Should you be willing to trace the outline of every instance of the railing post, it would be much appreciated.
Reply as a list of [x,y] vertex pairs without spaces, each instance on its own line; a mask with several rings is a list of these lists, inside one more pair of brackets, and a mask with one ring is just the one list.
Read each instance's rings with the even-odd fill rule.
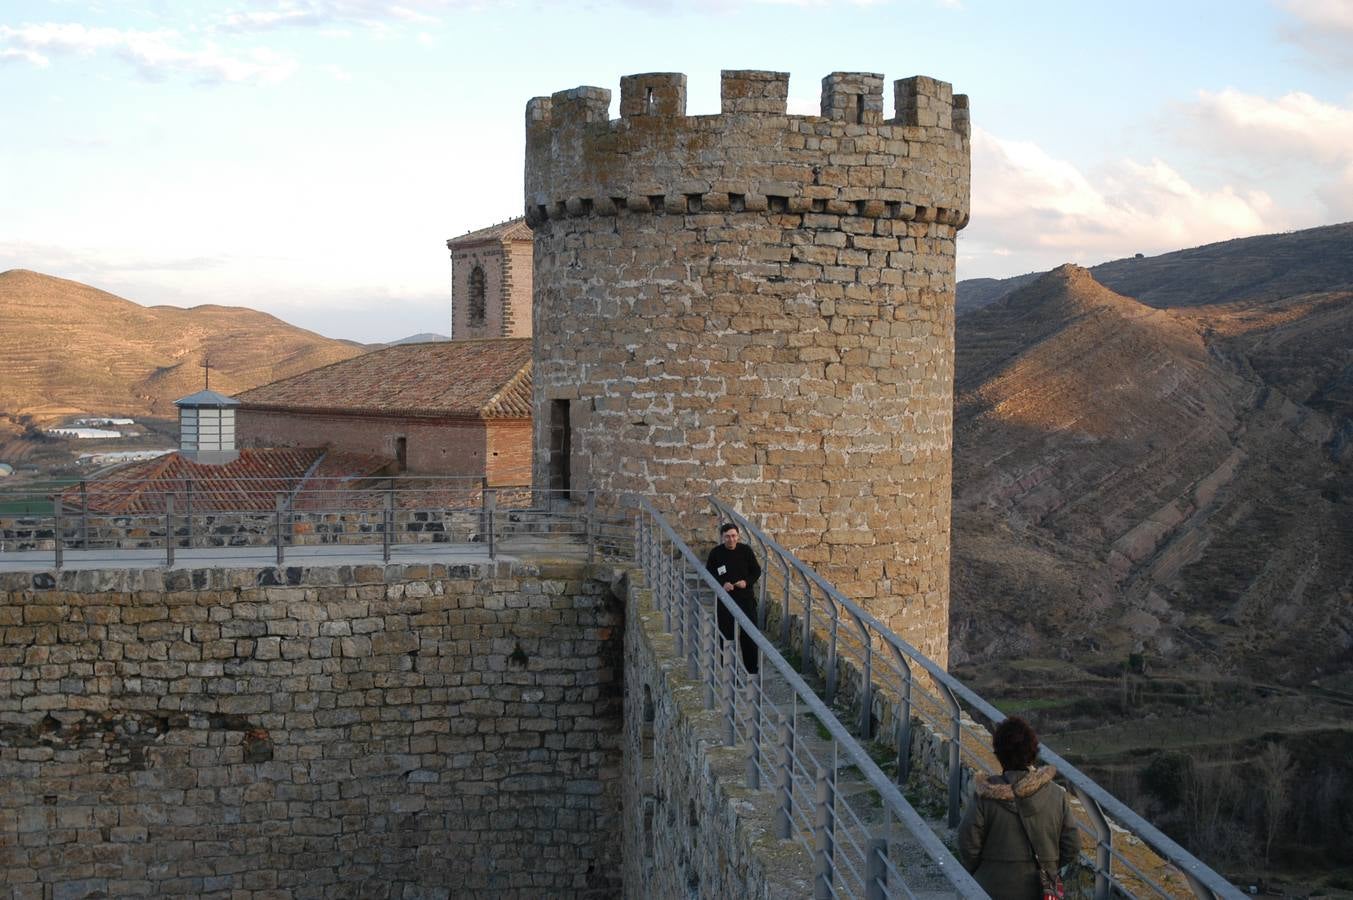
[[864,658],[859,699],[860,707],[860,717],[858,729],[861,738],[866,741],[873,738],[872,696],[873,692],[872,671],[873,639],[863,621],[858,615],[852,614],[859,628],[864,646]]
[[795,734],[794,729],[794,719],[792,714],[785,718],[782,728],[780,767],[777,788],[780,800],[776,815],[776,832],[779,839],[784,840],[791,837],[793,818],[793,779]]
[[682,583],[683,620],[686,628],[686,639],[685,643],[688,677],[698,681],[701,647],[701,618],[698,613],[698,584],[693,587],[690,573],[684,573]]
[[[488,532],[490,527],[489,516],[489,481],[487,476],[481,477],[481,517],[480,534],[482,535]],[[533,502],[533,506],[537,505]]]
[[193,480],[187,479],[185,485],[185,514],[187,525],[187,548],[191,550],[194,546],[195,528],[193,518]]
[[79,542],[81,549],[88,549],[88,489],[86,480],[82,479],[79,483],[80,503]]
[[703,682],[705,689],[705,709],[713,709],[715,701],[715,681],[719,677],[715,669],[722,665],[723,645],[717,623],[717,611],[719,600],[716,592],[707,615],[701,614],[699,618],[701,626],[702,671],[699,676]]
[[284,564],[284,545],[285,541],[282,521],[286,498],[284,494],[278,493],[275,497],[274,522],[276,557],[276,565],[280,567]]
[[897,777],[899,785],[905,784],[909,777],[911,761],[910,753],[913,679],[910,665],[897,647],[890,644],[902,678],[899,695],[898,721],[896,727],[896,734],[898,753]]
[[486,498],[485,512],[487,529],[490,561],[496,560],[496,515],[497,497],[495,491],[489,491],[485,494]]
[[166,568],[174,565],[175,548],[174,525],[174,493],[165,493],[165,517],[164,521],[165,537]]
[[829,633],[829,642],[825,676],[824,700],[829,704],[834,703],[837,686],[837,666],[839,619],[839,612],[835,599],[828,594],[824,594],[824,600],[831,615],[831,623]]
[[585,536],[587,552],[587,563],[590,567],[594,562],[595,557],[596,529],[595,523],[596,507],[596,491],[592,487],[587,492],[585,510]]
[[720,667],[721,687],[724,710],[724,744],[729,747],[736,743],[736,713],[735,709],[737,637],[739,629],[735,621],[735,639],[731,646],[726,646],[723,656],[725,662]]
[[792,581],[790,567],[784,556],[776,554],[782,566],[784,585],[783,592],[782,613],[780,627],[781,634],[780,639],[781,646],[789,649],[791,626],[790,604]]
[[769,575],[769,557],[765,540],[757,533],[753,533],[753,537],[761,547],[761,559],[766,561],[765,576],[758,580],[758,594],[756,624],[758,628],[764,635],[768,618],[767,599]]
[[392,489],[387,488],[383,498],[382,525],[382,545],[383,561],[388,564],[391,558],[392,531],[394,522],[393,493]]
[[815,873],[814,900],[830,900],[833,896],[832,884],[834,871],[835,773],[833,768],[819,765],[817,769],[815,823]]
[[811,584],[804,573],[800,571],[800,576],[804,590],[804,614],[802,619],[801,652],[801,658],[800,673],[806,676],[812,671],[812,634],[811,630],[812,616],[812,603],[813,595]]
[[[1112,892],[1112,832],[1107,819],[1097,801],[1073,782],[1072,787],[1086,812],[1095,830],[1097,839],[1095,861],[1095,883],[1094,896],[1095,900],[1108,900]],[[1204,888],[1205,893],[1198,896],[1211,897],[1211,891]],[[1196,891],[1200,885],[1192,884]]]
[[53,496],[53,523],[54,567],[59,571],[63,565],[64,539],[63,535],[62,506],[62,500],[59,493]]
[[942,682],[936,683],[949,708],[950,718],[948,764],[948,826],[953,829],[959,825],[961,808],[961,711],[957,700],[951,688]]
[[887,883],[888,871],[886,861],[887,841],[881,838],[872,838],[866,843],[865,878],[865,900],[883,900],[887,895]]
[[746,784],[749,789],[757,790],[761,788],[760,766],[762,759],[762,699],[761,668],[757,674],[749,675],[750,729],[749,751],[746,776]]

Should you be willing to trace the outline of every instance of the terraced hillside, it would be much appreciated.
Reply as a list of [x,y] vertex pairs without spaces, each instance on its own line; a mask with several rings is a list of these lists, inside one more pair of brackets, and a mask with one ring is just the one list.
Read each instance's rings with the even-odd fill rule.
[[1086,661],[1123,661],[1132,653],[1297,685],[1353,669],[1353,474],[1349,467],[1350,364],[1353,360],[1353,294],[1345,292],[1173,310],[1154,309],[1103,287],[1084,269],[1067,265],[959,321],[955,434],[954,633],[956,658],[1063,655]]
[[202,388],[204,358],[211,358],[211,387],[229,394],[359,354],[364,348],[297,328],[267,314],[243,308],[208,305],[186,309],[164,306],[146,307],[80,283],[25,270],[0,272],[0,413],[31,416],[39,422],[81,412],[166,417],[173,416],[172,400]]

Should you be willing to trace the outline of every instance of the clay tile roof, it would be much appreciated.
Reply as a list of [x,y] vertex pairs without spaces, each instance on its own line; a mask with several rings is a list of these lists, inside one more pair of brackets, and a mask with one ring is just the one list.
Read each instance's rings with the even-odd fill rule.
[[480,418],[529,418],[531,414],[531,338],[506,338],[465,341],[432,342],[391,346],[243,392],[237,396],[244,409],[359,413],[364,414]]
[[533,240],[532,231],[523,218],[519,217],[485,228],[469,232],[463,235],[446,240],[448,248],[492,241],[525,240]]
[[[188,482],[192,484],[192,508],[196,511],[219,510],[273,510],[278,493],[289,495],[320,477],[329,485],[375,474],[394,462],[386,458],[326,450],[322,448],[246,448],[233,462],[211,465],[196,463],[176,452],[147,461],[127,464],[87,482],[87,508],[97,513],[120,514],[158,512],[165,510],[165,496],[173,494],[177,512],[188,511]],[[78,487],[69,488],[61,494],[67,509],[79,509],[81,501]]]

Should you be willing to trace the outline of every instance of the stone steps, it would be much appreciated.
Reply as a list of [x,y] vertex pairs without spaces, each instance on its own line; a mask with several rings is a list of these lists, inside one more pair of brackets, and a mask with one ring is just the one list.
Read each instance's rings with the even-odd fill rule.
[[[916,897],[945,898],[957,896],[942,869],[934,863],[915,839],[892,817],[885,814],[879,794],[849,757],[833,753],[833,743],[828,732],[801,703],[797,708],[795,731],[801,759],[809,754],[821,764],[833,768],[838,806],[837,827],[850,831],[852,840],[843,835],[837,838],[837,866],[843,871],[853,869],[839,888],[855,894],[865,874],[863,847],[868,835],[887,839],[887,856],[901,874],[907,889]],[[770,666],[763,665],[761,679],[765,708],[762,729],[767,738],[767,753],[774,753],[782,723],[778,712],[794,712],[793,691],[789,683]],[[745,683],[739,690],[739,715],[750,723],[752,694]],[[795,821],[800,841],[815,847],[812,823],[799,816]],[[926,820],[942,841],[950,836],[944,820]],[[813,791],[816,773],[799,772],[807,791]],[[774,775],[763,777],[763,788],[775,789]],[[769,760],[765,768],[771,772],[778,771],[778,756]],[[892,886],[887,895],[906,896],[901,886]],[[806,678],[820,698],[823,687]],[[844,722],[852,717],[837,715]]]

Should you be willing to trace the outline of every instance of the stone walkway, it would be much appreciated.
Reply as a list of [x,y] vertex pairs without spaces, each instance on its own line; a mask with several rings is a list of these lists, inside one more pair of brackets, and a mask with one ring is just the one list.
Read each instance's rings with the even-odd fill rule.
[[[889,828],[879,795],[848,756],[833,756],[833,742],[811,713],[800,703],[795,723],[796,738],[801,758],[811,757],[835,770],[836,792],[841,805],[848,808],[853,817],[842,810],[838,814],[838,822],[855,832],[855,841],[862,844],[865,838],[857,831],[860,824],[875,835],[888,838],[887,855],[900,872],[906,886],[890,885],[884,896],[903,896],[909,893],[916,898],[949,898],[959,896],[941,868],[933,862],[904,826],[894,820]],[[773,667],[763,663],[763,688],[766,700],[777,710],[788,712],[794,708],[792,687]],[[842,837],[838,842],[838,867],[849,868],[863,876],[865,863],[860,850]],[[763,732],[769,737],[779,730],[778,714],[767,710]],[[950,834],[943,820],[928,820],[929,827],[943,840]],[[815,836],[799,820],[800,839],[812,847]],[[749,716],[746,688],[740,694],[740,716]],[[766,768],[773,769],[778,761],[773,742],[768,740],[766,746],[773,757]],[[820,696],[820,686],[812,685]],[[813,777],[804,772],[799,777]],[[773,787],[763,780],[763,787]]]

